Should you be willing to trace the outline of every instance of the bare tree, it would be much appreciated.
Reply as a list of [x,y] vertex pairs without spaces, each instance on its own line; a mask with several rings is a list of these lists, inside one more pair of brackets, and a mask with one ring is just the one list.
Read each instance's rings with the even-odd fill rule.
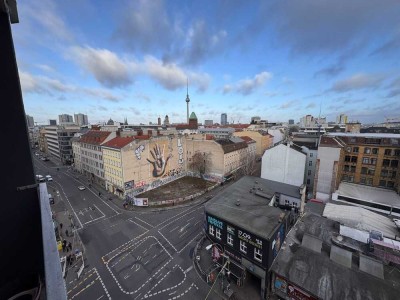
[[189,164],[189,168],[193,171],[200,174],[201,175],[203,175],[208,172],[211,166],[211,153],[207,153],[198,151],[196,151],[193,156],[192,155],[191,161]]
[[255,166],[255,154],[253,153],[249,153],[243,157],[243,162],[242,171],[243,175],[250,175],[254,172]]

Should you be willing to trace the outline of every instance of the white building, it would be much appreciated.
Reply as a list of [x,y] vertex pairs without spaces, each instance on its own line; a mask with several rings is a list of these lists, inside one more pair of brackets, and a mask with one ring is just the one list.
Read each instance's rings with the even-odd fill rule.
[[306,159],[306,155],[298,150],[293,149],[297,147],[281,144],[266,150],[262,158],[261,177],[262,178],[279,182],[297,186],[303,185],[304,179]]
[[331,198],[332,193],[335,191],[336,181],[338,170],[338,165],[340,160],[340,156],[341,148],[345,146],[343,143],[334,137],[325,136],[321,136],[319,145],[318,150],[316,172],[317,172],[316,179],[314,183],[314,197],[327,203]]
[[215,139],[228,139],[232,136],[235,131],[235,129],[233,128],[200,128],[199,130],[198,128],[198,133],[202,134],[206,134],[214,136]]
[[34,122],[34,118],[32,116],[28,115],[26,115],[27,124],[28,128],[34,127],[35,126]]

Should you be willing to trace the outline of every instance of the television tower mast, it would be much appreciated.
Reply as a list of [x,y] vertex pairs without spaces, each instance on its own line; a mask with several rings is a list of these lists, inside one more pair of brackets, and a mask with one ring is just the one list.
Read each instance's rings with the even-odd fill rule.
[[187,80],[187,95],[186,99],[187,107],[187,124],[189,124],[189,105],[190,99],[188,93],[188,78]]

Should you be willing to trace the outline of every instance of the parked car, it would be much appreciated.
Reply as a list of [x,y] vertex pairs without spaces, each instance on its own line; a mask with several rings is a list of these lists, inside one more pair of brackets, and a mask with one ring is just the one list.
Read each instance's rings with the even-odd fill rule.
[[55,204],[55,202],[53,197],[50,193],[48,196],[49,196],[49,200],[50,204]]
[[53,181],[53,178],[49,175],[47,175],[45,176],[47,181]]
[[82,191],[86,189],[84,186],[78,186],[78,189]]
[[41,175],[36,175],[36,180],[39,182],[44,182],[47,180]]

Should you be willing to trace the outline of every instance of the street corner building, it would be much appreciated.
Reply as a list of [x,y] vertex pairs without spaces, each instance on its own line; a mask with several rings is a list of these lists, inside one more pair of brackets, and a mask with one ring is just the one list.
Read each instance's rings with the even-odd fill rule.
[[[339,222],[331,218],[332,213],[327,214],[326,210],[332,211],[329,203],[324,210],[324,204],[311,202],[306,205],[306,212],[290,231],[270,269],[270,293],[282,299],[309,300],[319,299],[336,300],[351,300],[355,299],[372,300],[386,300],[399,299],[400,288],[399,255],[400,243],[393,240],[389,243],[387,238],[379,239],[379,233],[375,236],[372,231],[365,231],[347,226],[342,225],[343,219]],[[334,205],[336,209],[335,215],[340,215],[344,210],[361,208]],[[374,215],[372,224],[385,224],[383,228],[387,228],[387,224],[375,220],[379,218],[389,219],[383,216],[369,212]],[[309,205],[322,207],[320,208],[307,209]],[[367,211],[357,213],[362,217]],[[354,215],[349,223],[353,223]],[[374,246],[368,248],[369,244]]]
[[[205,207],[205,228],[207,235],[212,242],[218,246],[213,249],[213,256],[222,267],[227,263],[231,278],[234,278],[239,286],[243,283],[243,280],[248,272],[261,281],[260,295],[265,300],[268,282],[268,270],[276,257],[283,243],[287,233],[296,220],[298,210],[290,209],[286,210],[273,206],[279,202],[278,198],[283,197],[283,192],[279,191],[279,187],[289,187],[289,185],[251,176],[245,176],[214,197]],[[301,202],[302,196],[298,187],[293,186],[293,190],[297,191],[297,199]]]

